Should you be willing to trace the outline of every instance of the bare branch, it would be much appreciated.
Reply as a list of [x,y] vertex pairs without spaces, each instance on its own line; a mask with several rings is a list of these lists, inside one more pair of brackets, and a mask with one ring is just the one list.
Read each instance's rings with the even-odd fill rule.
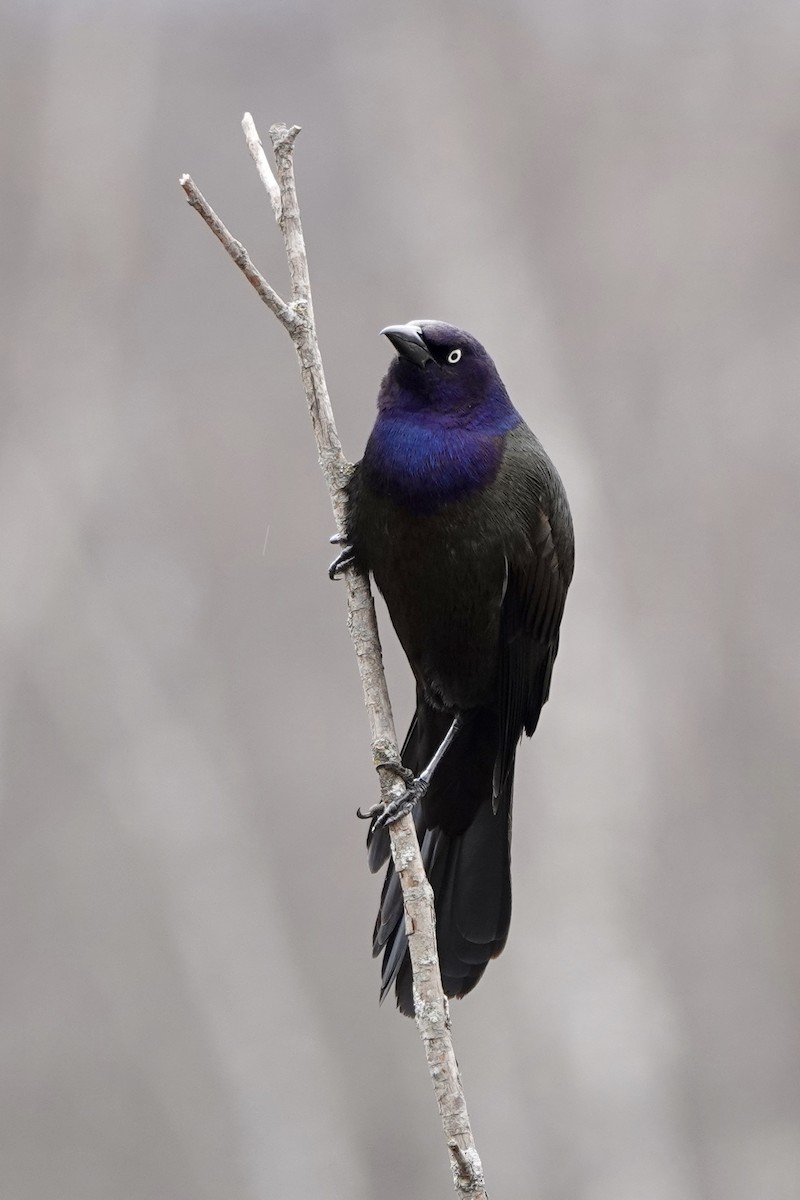
[[270,285],[253,264],[245,247],[230,234],[226,227],[207,202],[188,174],[184,174],[179,181],[187,196],[189,204],[198,211],[230,256],[270,309],[291,334],[298,324],[297,316]]
[[269,129],[276,161],[281,198],[281,215],[279,221],[287,253],[294,302],[308,305],[309,321],[313,331],[313,314],[311,310],[311,293],[309,273],[295,184],[293,162],[294,143],[300,131],[299,126],[274,125]]
[[[299,126],[272,125],[270,132],[277,168],[277,183],[271,171],[252,117],[245,113],[243,124],[247,143],[268,194],[283,235],[291,279],[292,303],[287,305],[256,270],[243,246],[234,239],[186,175],[180,181],[192,205],[199,211],[225,248],[289,333],[296,350],[317,445],[319,460],[328,485],[338,531],[344,531],[345,487],[352,468],[343,455],[332,411],[315,330],[308,266],[293,171],[293,149]],[[445,1133],[455,1188],[459,1196],[487,1200],[480,1160],[475,1147],[450,1032],[449,1008],[442,986],[436,943],[433,893],[424,870],[413,819],[408,814],[389,827],[393,860],[402,888],[413,975],[415,1012]],[[399,765],[399,751],[385,678],[374,606],[368,579],[352,570],[346,573],[348,624],[357,657],[370,728],[372,755],[376,767]],[[383,802],[403,793],[406,787],[398,773],[384,770],[379,772]]]
[[250,112],[244,114],[242,124],[248,148],[255,163],[259,175],[269,196],[276,220],[280,223],[281,215],[281,201],[280,190],[267,158]]

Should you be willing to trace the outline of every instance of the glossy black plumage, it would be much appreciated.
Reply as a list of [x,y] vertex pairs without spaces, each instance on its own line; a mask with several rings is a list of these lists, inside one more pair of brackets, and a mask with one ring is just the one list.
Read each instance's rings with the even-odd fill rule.
[[[376,426],[349,486],[347,531],[358,569],[373,572],[417,681],[417,710],[402,751],[403,763],[417,775],[427,765],[457,712],[466,723],[441,761],[415,817],[425,864],[436,898],[438,948],[445,991],[453,997],[468,993],[506,942],[511,912],[510,843],[514,759],[521,733],[533,734],[549,691],[564,604],[573,568],[573,534],[567,498],[554,466],[512,405],[487,352],[469,334],[438,322],[417,322],[388,332],[399,352],[381,386]],[[395,980],[400,1010],[413,1016],[411,978],[399,883],[389,863],[374,934],[374,954],[383,952],[382,997]],[[389,855],[388,832],[373,827],[368,838],[370,868],[378,871]]]

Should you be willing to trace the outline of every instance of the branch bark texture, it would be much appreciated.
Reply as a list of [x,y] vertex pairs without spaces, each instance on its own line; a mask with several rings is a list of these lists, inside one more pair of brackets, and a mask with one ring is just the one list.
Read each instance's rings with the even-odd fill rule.
[[[244,247],[230,233],[187,174],[179,180],[190,204],[201,216],[270,310],[284,326],[295,347],[315,436],[320,465],[328,486],[338,533],[344,531],[345,487],[352,469],[343,452],[334,421],[315,329],[309,273],[294,177],[293,152],[299,126],[272,125],[270,133],[277,174],[275,178],[250,113],[245,115],[242,124],[248,146],[283,235],[290,276],[291,299],[286,302],[257,270]],[[442,988],[436,944],[433,893],[425,874],[413,820],[409,814],[389,827],[392,855],[402,888],[414,984],[415,1017],[423,1043],[448,1147],[455,1189],[460,1196],[486,1200],[482,1168],[474,1142],[451,1037],[448,1003]],[[368,579],[352,570],[345,574],[348,608],[348,626],[356,653],[370,727],[372,756],[376,769],[399,765],[399,752],[385,676],[373,601]],[[404,791],[403,779],[392,770],[378,771],[383,802]]]

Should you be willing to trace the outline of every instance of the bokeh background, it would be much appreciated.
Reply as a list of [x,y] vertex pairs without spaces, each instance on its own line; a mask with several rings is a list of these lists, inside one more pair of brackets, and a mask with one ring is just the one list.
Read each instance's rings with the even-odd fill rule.
[[[303,124],[297,167],[323,353],[345,450],[360,455],[389,350],[377,330],[417,315],[463,324],[489,346],[518,405],[559,464],[573,504],[579,552],[550,706],[519,760],[514,847],[515,910],[509,946],[471,998],[453,1007],[457,1050],[491,1196],[581,1200],[796,1200],[800,1193],[800,637],[798,633],[800,417],[800,9],[783,0],[561,0],[374,3],[6,0],[0,19],[3,406],[0,479],[2,810],[0,833],[0,1194],[4,1200],[252,1200],[450,1195],[446,1156],[416,1029],[378,1001],[369,941],[380,882],[368,874],[355,808],[376,794],[342,591],[326,581],[331,521],[290,342],[183,199],[177,177],[187,170],[280,291],[286,288],[282,245],[238,128],[242,113]],[[384,621],[388,673],[401,732],[411,712],[410,676]]]

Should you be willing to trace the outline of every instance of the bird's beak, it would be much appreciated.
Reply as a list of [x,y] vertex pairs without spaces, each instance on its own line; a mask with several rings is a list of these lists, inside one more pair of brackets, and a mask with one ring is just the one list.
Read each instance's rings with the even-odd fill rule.
[[386,336],[394,346],[399,355],[419,366],[423,366],[433,358],[422,336],[420,328],[413,324],[388,326],[381,330],[381,334]]

